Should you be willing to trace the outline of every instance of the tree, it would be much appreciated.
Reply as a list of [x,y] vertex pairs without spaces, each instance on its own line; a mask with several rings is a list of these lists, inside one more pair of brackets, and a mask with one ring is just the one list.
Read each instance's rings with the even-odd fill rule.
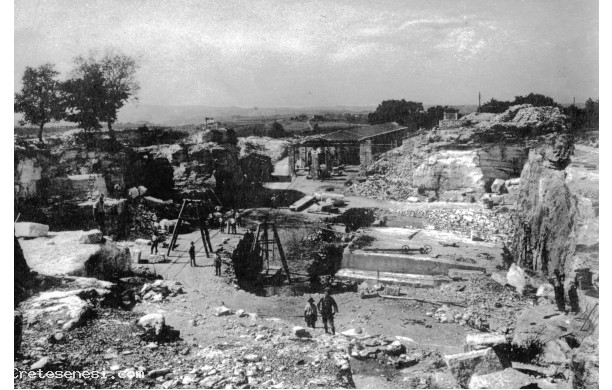
[[502,113],[508,109],[511,105],[511,103],[507,101],[499,101],[493,98],[490,101],[482,105],[479,112],[484,113]]
[[268,131],[268,136],[272,138],[281,138],[286,136],[286,133],[283,126],[279,123],[276,121],[272,123],[271,127]]
[[87,132],[101,129],[100,119],[104,114],[103,104],[106,98],[105,83],[104,77],[100,69],[94,66],[81,73],[80,77],[73,77],[62,84],[62,89],[65,99],[67,111],[67,120],[76,123]]
[[378,124],[392,122],[396,122],[401,125],[406,125],[410,123],[417,123],[424,110],[422,102],[407,101],[403,99],[401,100],[388,100],[381,103],[374,112],[368,114],[368,122],[371,124]]
[[54,68],[54,64],[44,64],[37,68],[26,67],[22,80],[23,84],[21,91],[15,94],[14,101],[14,112],[23,113],[23,120],[20,121],[20,126],[28,123],[39,127],[39,132],[38,136],[41,143],[43,142],[42,136],[44,125],[53,121],[59,121],[64,119],[64,110],[60,93],[60,83],[57,79],[58,73]]
[[137,100],[137,93],[140,87],[135,77],[137,68],[137,64],[134,58],[112,50],[106,52],[99,60],[94,53],[90,53],[88,58],[80,56],[75,59],[76,68],[72,73],[78,77],[84,77],[87,73],[94,72],[100,72],[104,81],[103,83],[102,90],[96,93],[96,99],[100,99],[100,103],[99,120],[107,123],[109,134],[113,139],[115,135],[111,125],[117,120],[117,115],[120,108],[124,106],[129,100]]
[[531,93],[526,96],[516,96],[514,100],[510,105],[515,105],[530,104],[535,107],[547,106],[558,107],[559,105],[550,97],[540,94]]

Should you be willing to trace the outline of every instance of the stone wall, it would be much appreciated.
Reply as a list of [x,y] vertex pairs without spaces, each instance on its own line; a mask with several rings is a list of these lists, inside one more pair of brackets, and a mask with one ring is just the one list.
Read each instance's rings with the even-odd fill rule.
[[474,230],[480,232],[484,241],[500,242],[504,243],[509,241],[512,237],[517,217],[515,213],[502,207],[495,210],[475,208],[466,209],[442,208],[431,208],[427,209],[389,210],[392,214],[425,219],[425,225],[438,230],[451,232],[469,237]]

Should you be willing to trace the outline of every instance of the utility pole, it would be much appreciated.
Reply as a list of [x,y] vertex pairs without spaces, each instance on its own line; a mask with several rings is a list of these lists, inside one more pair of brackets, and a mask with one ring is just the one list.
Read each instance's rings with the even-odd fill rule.
[[479,102],[478,107],[478,111],[480,114],[481,106],[481,94],[479,90],[479,94],[478,98]]

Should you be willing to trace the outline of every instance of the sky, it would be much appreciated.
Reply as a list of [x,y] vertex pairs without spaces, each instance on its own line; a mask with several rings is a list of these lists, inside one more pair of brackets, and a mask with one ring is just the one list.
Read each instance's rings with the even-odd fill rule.
[[406,0],[388,1],[288,1],[88,0],[19,0],[14,3],[14,88],[19,90],[24,68],[53,62],[63,78],[67,77],[76,56],[109,49],[119,50],[138,59],[139,104],[262,107],[294,106],[375,105],[386,99],[405,99],[431,104],[478,104],[478,93],[482,92],[483,102],[493,98],[505,100],[532,92],[543,93],[562,103],[599,98],[599,25],[598,2],[593,0],[423,1]]

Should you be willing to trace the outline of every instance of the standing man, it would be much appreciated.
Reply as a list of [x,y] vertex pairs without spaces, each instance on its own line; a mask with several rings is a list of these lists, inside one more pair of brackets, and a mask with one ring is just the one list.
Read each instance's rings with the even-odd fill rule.
[[317,308],[312,297],[310,297],[307,304],[305,308],[304,315],[307,326],[308,327],[312,327],[313,329],[315,328],[315,324],[317,320]]
[[325,294],[323,298],[318,302],[318,309],[321,314],[325,331],[325,333],[328,333],[328,328],[327,324],[329,323],[331,327],[331,331],[332,335],[335,335],[334,316],[338,311],[338,306],[333,298],[330,294],[330,289],[328,286],[325,290]]
[[215,276],[221,276],[221,258],[218,250],[215,254],[214,260],[215,272]]
[[159,238],[157,235],[156,229],[155,231],[154,229],[151,238],[151,255],[152,255],[154,250],[155,250],[155,254],[158,254],[158,248]]
[[196,253],[195,249],[194,242],[191,242],[191,245],[189,251],[190,261],[190,265],[191,267],[195,267],[196,266],[195,257],[195,253]]
[[223,216],[219,216],[218,220],[220,227],[221,234],[222,233],[224,233],[225,225],[224,221]]
[[579,303],[579,299],[576,286],[573,280],[570,284],[568,291],[568,296],[571,309],[572,313],[579,313],[580,311]]
[[565,311],[565,302],[564,287],[562,283],[559,279],[555,279],[554,282],[554,287],[555,299],[558,310],[562,312],[563,314]]
[[99,228],[103,235],[107,234],[106,233],[105,228],[105,218],[104,199],[104,195],[100,194],[98,199],[93,205],[93,214],[95,221],[99,224]]

